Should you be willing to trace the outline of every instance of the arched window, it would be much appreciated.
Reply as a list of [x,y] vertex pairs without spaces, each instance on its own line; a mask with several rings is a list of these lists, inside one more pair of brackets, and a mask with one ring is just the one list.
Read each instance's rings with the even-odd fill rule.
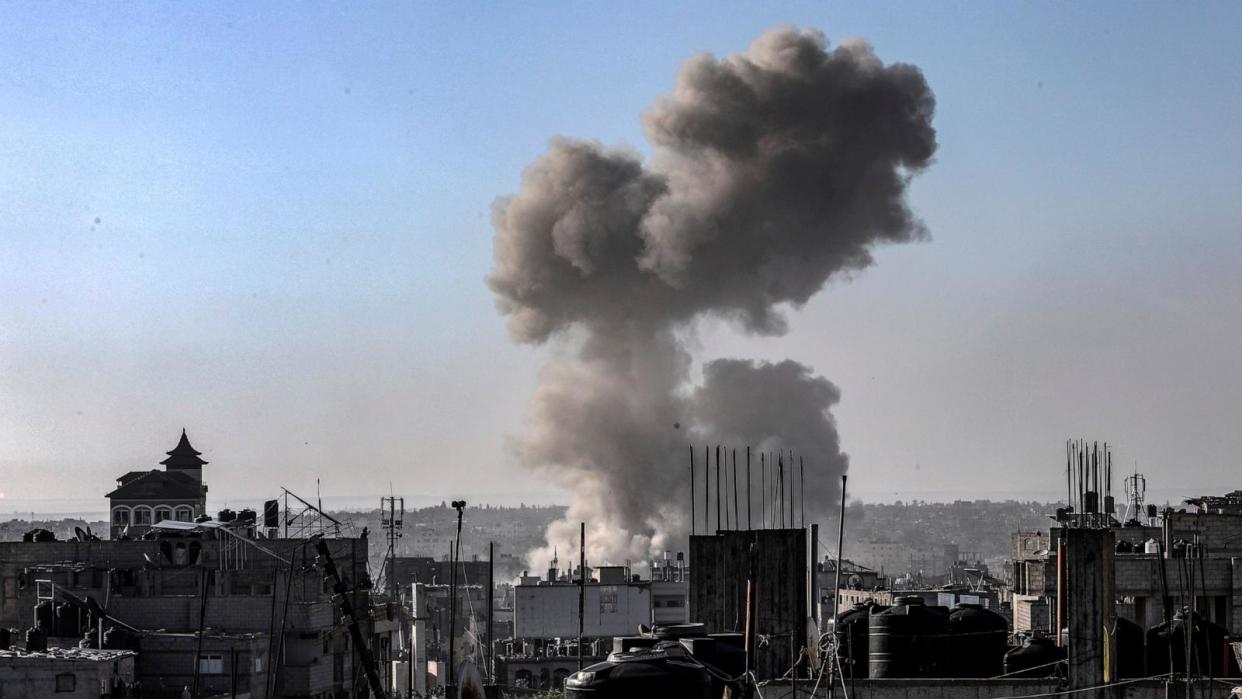
[[176,521],[189,522],[193,520],[193,509],[187,506],[178,506],[175,511],[175,517]]
[[123,506],[117,506],[112,509],[112,524],[122,526],[130,523],[131,511],[129,507]]
[[154,523],[158,523],[165,520],[172,520],[172,512],[171,508],[164,506],[159,506],[154,511]]
[[134,525],[145,526],[152,524],[152,511],[150,507],[146,506],[138,506],[133,509],[132,522]]

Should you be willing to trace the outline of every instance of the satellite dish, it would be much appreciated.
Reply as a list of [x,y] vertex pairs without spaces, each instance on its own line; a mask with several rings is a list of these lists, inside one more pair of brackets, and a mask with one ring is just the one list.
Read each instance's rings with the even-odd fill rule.
[[458,699],[486,699],[483,681],[477,667],[474,663],[468,661],[461,664],[458,671]]
[[75,527],[74,528],[75,534],[77,541],[82,542],[87,541],[87,536],[81,527]]

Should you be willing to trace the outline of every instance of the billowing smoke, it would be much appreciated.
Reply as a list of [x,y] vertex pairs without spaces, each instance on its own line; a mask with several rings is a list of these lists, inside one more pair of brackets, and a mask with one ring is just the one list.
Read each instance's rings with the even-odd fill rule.
[[[748,332],[771,335],[786,330],[782,307],[799,307],[832,277],[870,266],[874,244],[910,242],[926,234],[904,201],[908,179],[929,163],[935,150],[934,97],[917,67],[882,64],[866,44],[854,41],[829,49],[822,33],[785,28],[764,33],[745,53],[724,58],[696,55],[681,67],[673,93],[658,100],[642,117],[654,153],[647,164],[634,152],[560,137],[524,172],[522,190],[494,204],[496,268],[487,280],[517,342],[538,343],[563,335],[575,351],[545,368],[532,401],[529,432],[521,446],[521,460],[566,488],[573,497],[567,519],[549,528],[548,547],[576,548],[577,521],[587,521],[589,555],[594,562],[639,560],[677,543],[689,528],[687,444],[706,442],[794,449],[807,458],[808,515],[831,506],[847,463],[829,409],[839,398],[835,386],[792,360],[770,365],[722,359],[703,365],[701,385],[692,385],[694,362],[687,348],[697,318],[712,314],[735,321]],[[531,562],[545,562],[551,551],[538,551]]]

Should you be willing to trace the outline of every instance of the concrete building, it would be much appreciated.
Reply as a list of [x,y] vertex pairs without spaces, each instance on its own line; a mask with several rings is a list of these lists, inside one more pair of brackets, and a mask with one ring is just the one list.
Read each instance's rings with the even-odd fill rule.
[[811,574],[813,560],[810,548],[811,533],[805,528],[730,531],[720,530],[713,535],[690,536],[690,561],[694,571],[689,581],[689,618],[704,624],[708,633],[742,632],[746,630],[747,582],[753,582],[754,589],[752,634],[783,640],[768,645],[757,653],[752,666],[760,680],[782,676],[802,657],[801,648],[813,647],[812,600],[819,598],[812,588],[817,582]]
[[118,487],[107,495],[110,501],[111,538],[118,539],[124,537],[137,538],[146,533],[153,524],[165,520],[189,522],[206,513],[206,499],[207,487],[202,478],[202,468],[207,462],[201,458],[201,452],[193,449],[184,430],[178,443],[160,463],[166,468],[143,471],[131,471],[117,478]]
[[[52,644],[75,645],[85,634],[97,637],[97,619],[81,608],[89,603],[136,632],[118,632],[138,651],[137,675],[152,696],[178,697],[186,677],[192,677],[197,660],[201,682],[224,691],[249,684],[250,697],[355,696],[359,660],[310,542],[306,539],[252,540],[245,529],[228,534],[218,531],[168,533],[141,540],[108,541],[0,542],[0,626],[24,629],[39,624],[45,627],[47,617],[37,622],[39,596],[50,597],[51,610],[75,609],[72,635],[56,630]],[[342,538],[327,541],[336,563],[348,579],[360,583],[347,593],[359,615],[363,633],[381,668],[387,668],[399,623],[397,611],[374,599],[365,587],[366,538]],[[199,652],[196,640],[201,629],[204,648]]]
[[[584,592],[583,637],[594,638],[636,634],[640,625],[650,625],[652,621],[652,590],[650,581],[635,582],[625,580],[624,572],[613,577],[609,568],[601,569],[601,580],[587,580]],[[576,637],[578,628],[579,586],[575,581],[543,581],[535,585],[521,584],[514,588],[514,637],[518,639],[547,639]]]
[[[1169,613],[1193,604],[1204,618],[1237,632],[1242,629],[1242,513],[1234,513],[1222,507],[1162,512],[1155,526],[1112,526],[1116,542],[1115,559],[1117,614],[1146,628],[1164,620],[1166,589]],[[1015,629],[1051,630],[1055,625],[1056,555],[1061,529],[1055,525],[1045,532],[1018,532],[1013,535],[1014,549],[1012,592]],[[1195,590],[1188,589],[1189,576],[1183,574],[1189,564],[1194,566]]]
[[19,650],[0,650],[0,699],[12,699],[40,697],[53,697],[69,699],[97,699],[101,697],[129,696],[136,679],[135,665],[136,653],[127,650],[67,649],[52,648],[46,651],[30,652]]

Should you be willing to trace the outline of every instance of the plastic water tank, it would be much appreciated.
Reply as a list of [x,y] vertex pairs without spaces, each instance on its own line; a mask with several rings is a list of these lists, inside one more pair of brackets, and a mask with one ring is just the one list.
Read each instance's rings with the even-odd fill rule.
[[1144,545],[1144,553],[1149,554],[1160,554],[1160,544],[1155,538],[1149,538]]
[[55,622],[55,612],[53,602],[46,600],[37,603],[35,607],[34,614],[35,627],[40,628],[49,633],[53,630]]
[[47,633],[41,628],[36,627],[27,630],[25,636],[25,644],[27,652],[39,652],[47,650]]
[[1117,667],[1118,677],[1125,679],[1134,679],[1144,677],[1145,666],[1144,639],[1145,634],[1143,629],[1139,624],[1118,616],[1116,628],[1117,650]]
[[1185,672],[1186,662],[1186,635],[1189,630],[1192,641],[1192,666],[1198,666],[1199,672],[1216,676],[1236,676],[1237,666],[1227,644],[1229,633],[1225,628],[1204,619],[1198,613],[1182,610],[1177,613],[1169,624],[1161,624],[1151,627],[1146,634],[1147,675],[1163,674],[1170,671],[1170,657],[1173,672]]
[[927,606],[920,597],[903,597],[896,600],[897,604],[890,608],[871,615],[869,627],[869,677],[876,678],[936,677],[943,675],[943,657],[946,646],[948,608]]
[[950,676],[962,678],[989,678],[1002,674],[1009,632],[1008,622],[1003,616],[978,604],[960,603],[952,609],[948,618],[949,643],[948,648],[948,667]]
[[1045,678],[1056,674],[1055,663],[1066,658],[1065,649],[1058,647],[1053,639],[1040,637],[1029,638],[1023,645],[1006,652],[1004,662],[1004,674],[1017,678]]
[[838,644],[838,654],[841,670],[845,676],[866,678],[869,674],[869,631],[871,615],[889,608],[872,601],[856,603],[853,607],[838,614],[834,628]]

